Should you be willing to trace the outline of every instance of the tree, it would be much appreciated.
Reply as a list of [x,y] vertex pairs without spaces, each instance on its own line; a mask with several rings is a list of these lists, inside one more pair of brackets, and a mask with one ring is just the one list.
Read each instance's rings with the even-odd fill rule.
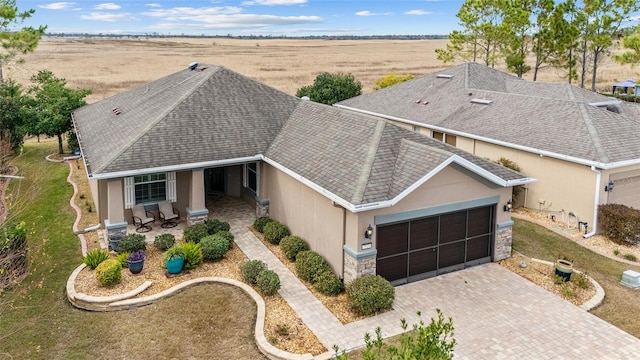
[[614,57],[615,61],[623,65],[626,64],[631,64],[632,67],[639,63],[640,63],[640,26],[638,26],[635,32],[627,35],[623,39],[623,47],[629,50],[621,54]]
[[388,87],[400,83],[413,79],[413,75],[408,73],[400,75],[392,72],[377,80],[376,81],[374,86],[374,90],[379,90],[383,88]]
[[297,97],[307,96],[312,101],[318,102],[331,105],[343,100],[360,95],[362,88],[362,84],[358,81],[350,74],[339,74],[322,73],[316,77],[313,84],[300,88],[296,93]]
[[509,31],[505,31],[505,43],[503,49],[506,64],[508,69],[520,78],[526,73],[531,70],[530,66],[526,64],[526,59],[530,51],[531,41],[530,33],[533,27],[533,25],[530,19],[537,4],[535,0],[517,0],[506,2],[504,10],[504,18],[503,23]]
[[2,157],[8,156],[10,152],[20,147],[23,141],[24,134],[23,125],[23,110],[24,98],[21,86],[15,82],[10,80],[8,81],[0,82],[0,138]]
[[31,77],[32,86],[28,90],[28,94],[31,95],[28,108],[29,117],[33,120],[30,125],[32,133],[42,133],[48,136],[58,136],[59,153],[63,153],[62,135],[72,129],[71,113],[76,109],[86,104],[84,98],[92,92],[87,89],[77,89],[77,90],[66,88],[66,80],[62,78],[56,78],[52,72],[47,70],[41,70],[35,75]]
[[[14,29],[18,27],[27,19],[31,17],[36,11],[32,9],[20,13],[17,7],[15,0],[0,0],[0,81],[3,81],[2,69],[3,65],[15,58],[20,54],[25,54],[34,50],[46,29],[46,26],[41,26],[37,28],[29,27],[25,27],[19,30]],[[22,62],[22,59],[17,60]]]

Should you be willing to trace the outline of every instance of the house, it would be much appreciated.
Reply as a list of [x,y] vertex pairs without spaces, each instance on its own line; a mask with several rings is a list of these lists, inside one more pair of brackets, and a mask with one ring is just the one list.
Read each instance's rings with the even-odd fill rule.
[[243,198],[256,207],[256,216],[267,215],[282,222],[328,260],[336,274],[348,282],[359,276],[377,273],[398,284],[509,257],[511,248],[511,220],[507,205],[511,197],[511,186],[531,183],[533,179],[470,153],[393,124],[381,118],[308,101],[291,96],[223,67],[193,63],[187,68],[155,81],[78,109],[72,116],[100,219],[109,234],[123,232],[131,218],[131,206],[141,204],[151,210],[162,200],[171,200],[191,225],[207,218],[206,197],[223,195]]
[[585,231],[585,236],[594,235],[597,228],[597,209],[600,204],[618,203],[640,209],[640,105],[624,102],[563,83],[547,83],[527,81],[476,63],[466,63],[377,91],[340,102],[337,107],[383,117],[395,123],[484,158],[495,160],[505,158],[515,162],[524,174],[537,179],[535,183],[526,184],[516,200],[517,205],[542,211],[556,219],[563,219],[573,226]]

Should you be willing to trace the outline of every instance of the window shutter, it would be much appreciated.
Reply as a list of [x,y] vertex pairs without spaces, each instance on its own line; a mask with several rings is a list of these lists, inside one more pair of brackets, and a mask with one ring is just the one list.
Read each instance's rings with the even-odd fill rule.
[[176,173],[174,172],[168,172],[166,173],[167,181],[167,200],[174,202],[177,200],[176,187]]
[[125,208],[128,208],[126,209],[132,208],[133,205],[135,205],[135,191],[134,178],[132,177],[127,177],[125,178],[124,179],[124,188]]

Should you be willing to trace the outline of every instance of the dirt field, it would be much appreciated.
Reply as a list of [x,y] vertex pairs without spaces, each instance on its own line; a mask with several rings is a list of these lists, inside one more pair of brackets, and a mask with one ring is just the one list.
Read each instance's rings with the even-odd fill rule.
[[[445,47],[447,40],[417,40],[413,41],[385,40],[338,41],[320,40],[290,40],[284,39],[262,40],[215,39],[211,38],[195,39],[130,39],[116,40],[93,38],[44,38],[35,52],[26,56],[26,63],[5,68],[5,75],[28,86],[30,76],[43,69],[51,70],[57,77],[65,78],[70,86],[88,88],[94,92],[86,99],[90,103],[178,71],[194,61],[224,66],[293,95],[298,88],[312,83],[316,75],[322,72],[334,72],[351,73],[363,84],[363,92],[371,92],[375,80],[391,72],[412,74],[418,76],[449,67],[436,59],[434,49]],[[608,89],[612,82],[637,77],[638,69],[618,65],[612,59],[606,59],[599,65],[598,89]],[[563,81],[562,74],[553,69],[544,69],[538,81]]]

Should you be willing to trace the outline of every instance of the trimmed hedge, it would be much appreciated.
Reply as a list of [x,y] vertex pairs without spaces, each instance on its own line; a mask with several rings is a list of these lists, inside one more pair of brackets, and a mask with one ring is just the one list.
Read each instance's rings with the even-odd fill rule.
[[274,245],[278,245],[283,238],[290,235],[288,228],[283,224],[277,221],[271,221],[264,226],[264,230],[263,234],[265,240]]
[[154,240],[154,246],[158,249],[162,251],[165,251],[174,245],[175,245],[175,237],[173,234],[167,233],[162,233],[164,234],[157,235]]
[[117,284],[121,282],[121,277],[122,265],[115,259],[107,259],[99,264],[96,268],[95,273],[97,280],[104,286],[112,286]]
[[221,237],[227,240],[229,244],[232,244],[234,240],[234,236],[231,232],[227,231],[220,231],[216,233],[213,235],[220,237]]
[[207,231],[209,235],[212,235],[222,231],[228,231],[230,230],[230,226],[228,222],[225,222],[218,219],[207,219],[204,223],[207,227]]
[[267,217],[262,217],[258,218],[254,221],[253,226],[255,230],[263,234],[264,228],[269,222],[275,221]]
[[119,253],[127,252],[131,253],[136,252],[140,250],[146,250],[146,243],[145,239],[146,239],[145,235],[135,233],[131,233],[124,236],[119,242],[116,251]]
[[202,253],[205,260],[216,261],[222,259],[229,249],[229,241],[218,233],[219,234],[211,235],[207,236],[201,239],[200,244],[202,247]]
[[343,292],[344,286],[342,282],[332,271],[326,271],[321,273],[316,276],[315,281],[314,288],[322,294],[330,296],[335,296]]
[[280,288],[281,286],[280,280],[278,274],[271,270],[264,270],[259,273],[256,277],[256,284],[261,293],[268,296],[274,295]]
[[295,267],[298,277],[313,284],[315,283],[317,276],[323,272],[327,271],[331,272],[331,269],[329,265],[322,255],[314,251],[307,250],[298,253],[295,263]]
[[257,276],[263,271],[267,270],[267,265],[260,260],[251,260],[243,262],[240,266],[240,270],[243,277],[244,281],[250,284],[255,284]]
[[294,262],[296,259],[296,257],[299,252],[308,250],[308,247],[306,243],[300,236],[290,235],[283,238],[280,242],[279,246],[282,251],[289,261]]
[[351,309],[357,313],[366,316],[391,309],[395,296],[395,289],[387,280],[378,275],[374,276],[367,276],[356,279],[349,284],[346,289],[348,303]]
[[183,236],[185,241],[193,243],[199,243],[204,237],[209,235],[207,225],[203,223],[195,224],[189,226],[184,229]]
[[602,233],[611,240],[618,243],[624,243],[632,245],[636,245],[640,243],[640,210],[634,209],[624,205],[618,204],[608,204],[604,205],[599,205],[598,210],[599,225],[602,229]]

